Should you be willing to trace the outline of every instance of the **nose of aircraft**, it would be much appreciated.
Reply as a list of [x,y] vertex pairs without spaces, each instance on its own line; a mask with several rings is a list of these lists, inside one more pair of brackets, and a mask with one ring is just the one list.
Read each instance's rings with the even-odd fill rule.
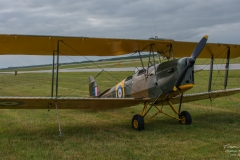
[[190,57],[188,59],[187,57],[187,62],[186,66],[180,74],[176,82],[175,83],[174,89],[177,90],[175,89],[179,89],[179,87],[181,84],[189,68],[193,66],[197,58],[203,49],[206,44],[208,37],[206,34],[199,42],[193,51]]

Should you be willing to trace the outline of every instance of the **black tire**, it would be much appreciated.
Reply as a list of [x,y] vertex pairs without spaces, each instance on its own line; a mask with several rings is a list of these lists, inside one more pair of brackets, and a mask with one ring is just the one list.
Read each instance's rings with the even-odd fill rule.
[[192,123],[192,119],[190,113],[186,111],[182,111],[179,116],[179,119],[182,119],[178,121],[180,122],[178,123],[183,124],[190,125]]
[[136,130],[140,130],[139,131],[144,129],[144,119],[141,115],[137,114],[133,116],[132,121],[132,128]]

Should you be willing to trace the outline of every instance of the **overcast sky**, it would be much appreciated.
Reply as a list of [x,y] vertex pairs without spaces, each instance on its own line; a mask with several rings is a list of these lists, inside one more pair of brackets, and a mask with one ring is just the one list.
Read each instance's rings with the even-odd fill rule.
[[[23,34],[42,35],[75,36],[100,37],[111,38],[126,38],[147,39],[156,36],[163,38],[170,38],[175,40],[188,41],[199,41],[205,34],[209,35],[209,42],[231,43],[240,44],[240,0],[158,0],[53,0],[49,1],[45,0],[0,0],[0,34]],[[0,68],[12,66],[20,66],[38,64],[47,64],[52,62],[51,57],[40,57],[18,56],[0,56]],[[60,62],[73,61],[66,57],[62,57]],[[74,61],[86,60],[79,58],[75,59]]]

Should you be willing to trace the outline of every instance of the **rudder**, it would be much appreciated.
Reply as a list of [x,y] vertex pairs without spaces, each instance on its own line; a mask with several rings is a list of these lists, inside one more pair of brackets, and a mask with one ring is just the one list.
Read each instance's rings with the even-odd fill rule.
[[89,93],[90,97],[96,97],[100,95],[100,91],[97,85],[97,84],[92,76],[90,76],[89,79]]

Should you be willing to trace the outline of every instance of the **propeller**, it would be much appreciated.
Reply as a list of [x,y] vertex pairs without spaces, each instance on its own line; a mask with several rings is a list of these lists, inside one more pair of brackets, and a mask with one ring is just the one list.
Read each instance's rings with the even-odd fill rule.
[[208,37],[206,34],[199,42],[192,53],[192,55],[188,58],[187,59],[187,64],[183,71],[180,74],[176,82],[175,83],[174,90],[179,89],[179,87],[181,84],[189,68],[193,66],[196,60],[196,59],[199,55],[203,49],[206,44]]

